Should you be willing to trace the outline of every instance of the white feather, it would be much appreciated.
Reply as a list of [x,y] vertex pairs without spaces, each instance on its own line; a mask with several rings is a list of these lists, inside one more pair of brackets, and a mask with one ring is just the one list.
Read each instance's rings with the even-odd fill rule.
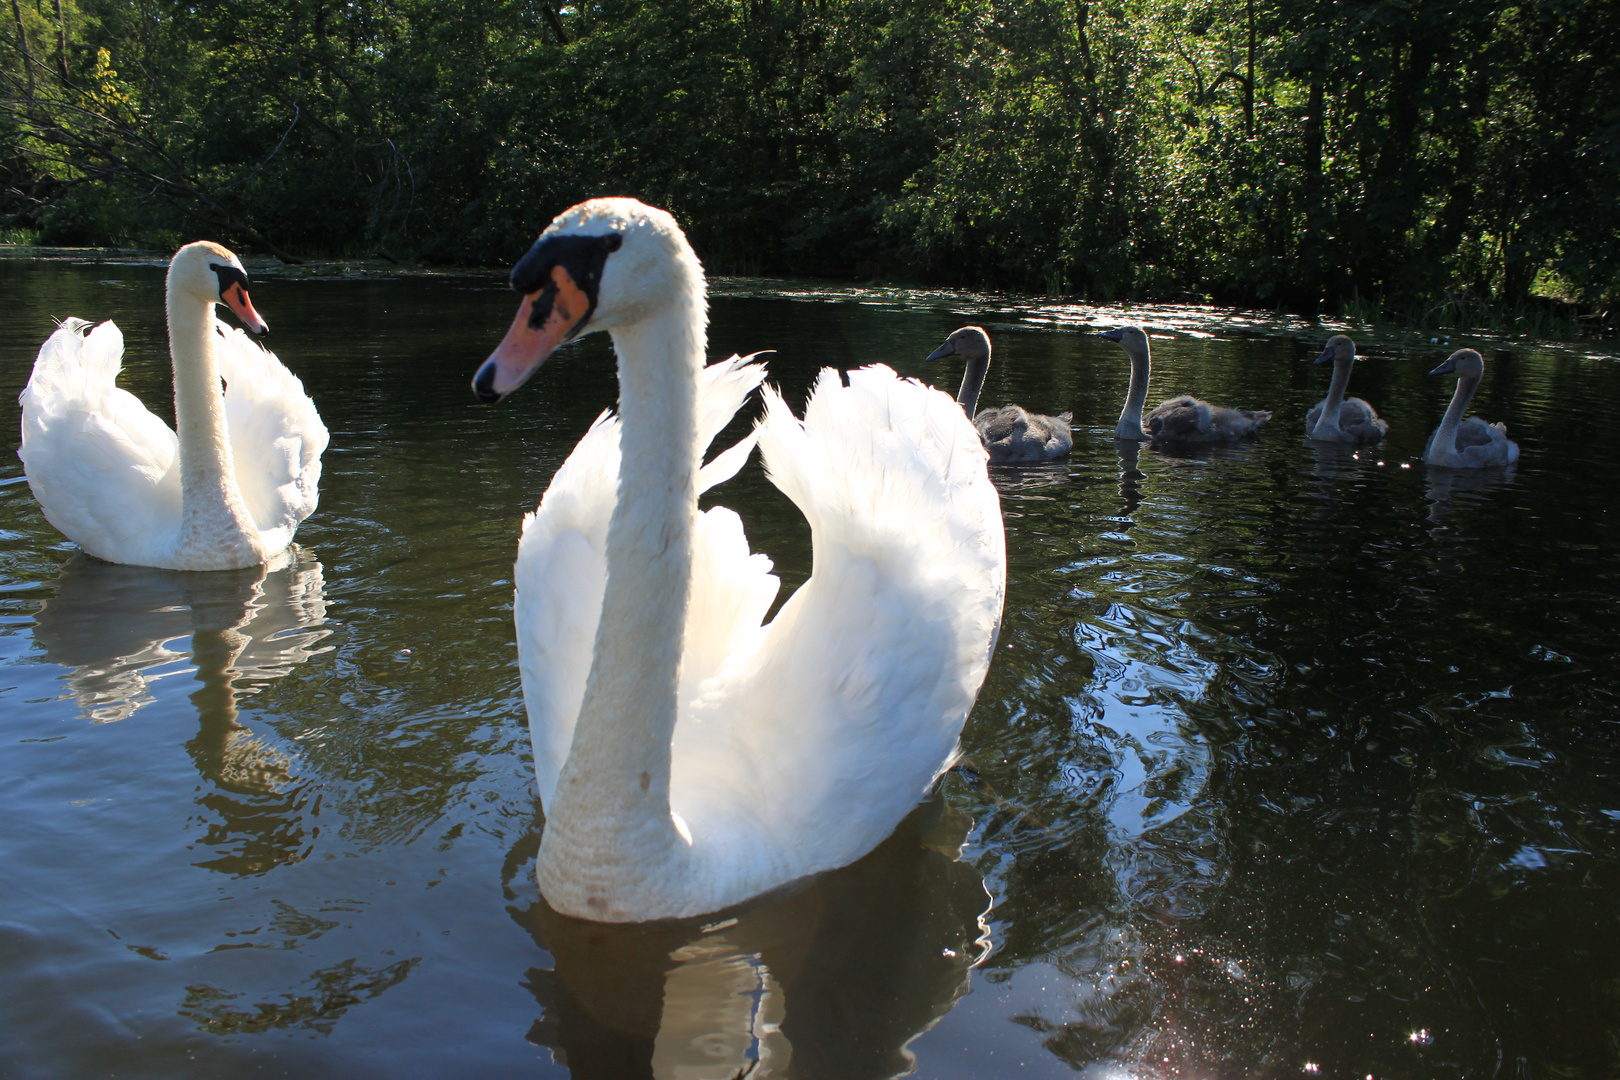
[[225,401],[228,429],[239,487],[270,555],[289,546],[295,529],[317,508],[322,456],[330,437],[301,381],[273,354],[252,340],[244,331],[216,320],[216,330],[220,336],[219,369],[225,383]]

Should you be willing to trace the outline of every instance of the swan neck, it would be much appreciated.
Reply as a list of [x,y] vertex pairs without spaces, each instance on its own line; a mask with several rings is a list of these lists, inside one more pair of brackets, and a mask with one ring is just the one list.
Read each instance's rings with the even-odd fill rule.
[[693,289],[660,315],[612,332],[620,377],[620,477],[616,503],[605,542],[606,584],[592,663],[569,754],[548,811],[539,868],[540,888],[555,909],[602,921],[633,921],[664,902],[683,876],[688,842],[673,822],[670,803],[671,741],[675,727],[682,650],[688,607],[697,500],[699,375],[706,346],[701,276]]
[[1151,366],[1150,354],[1144,350],[1140,355],[1130,354],[1131,372],[1127,397],[1118,422],[1116,437],[1137,438],[1144,431],[1142,415],[1148,391]]
[[175,290],[171,281],[166,300],[174,390],[177,445],[181,495],[181,519],[178,552],[189,569],[239,568],[263,562],[264,554],[258,532],[238,487],[220,380],[212,303]]
[[958,403],[971,420],[975,415],[978,401],[991,361],[988,345],[984,354],[969,357],[957,398]]
[[1449,453],[1455,452],[1455,437],[1468,405],[1480,381],[1477,377],[1465,376],[1460,378],[1452,399],[1437,431],[1434,440],[1434,445]]
[[1354,362],[1352,358],[1335,359],[1331,383],[1318,420],[1316,430],[1323,431],[1338,431],[1340,427],[1340,414]]

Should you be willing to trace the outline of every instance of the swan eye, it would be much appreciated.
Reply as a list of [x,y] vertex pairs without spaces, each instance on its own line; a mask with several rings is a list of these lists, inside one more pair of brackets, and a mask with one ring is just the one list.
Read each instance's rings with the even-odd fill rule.
[[[620,249],[624,238],[617,232],[598,236],[553,236],[540,238],[513,269],[510,278],[513,289],[524,296],[535,295],[530,315],[530,327],[537,329],[549,319],[561,292],[569,303],[568,316],[576,317],[568,334],[569,339],[590,320],[597,307],[601,280],[608,255]],[[582,295],[583,305],[578,297],[566,296],[572,291]]]
[[242,289],[244,294],[248,291],[249,283],[247,276],[243,270],[229,264],[210,263],[209,267],[216,275],[218,279],[218,290],[220,298],[224,299],[229,289],[237,285]]
[[262,335],[268,331],[268,327],[253,308],[248,295],[248,278],[244,271],[235,265],[211,263],[209,268],[214,271],[218,280],[218,300],[230,308],[254,334]]

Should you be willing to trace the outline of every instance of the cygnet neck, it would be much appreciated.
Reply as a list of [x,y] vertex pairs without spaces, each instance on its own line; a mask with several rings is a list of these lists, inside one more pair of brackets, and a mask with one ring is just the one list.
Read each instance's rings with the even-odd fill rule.
[[1140,350],[1126,349],[1131,363],[1131,373],[1127,397],[1116,427],[1116,438],[1123,439],[1140,440],[1147,437],[1143,424],[1142,414],[1147,396],[1151,369],[1151,361],[1148,347],[1144,344]]
[[1332,380],[1319,417],[1313,432],[1336,433],[1340,431],[1341,408],[1345,397],[1354,361],[1353,357],[1337,357],[1334,362]]
[[1456,453],[1456,435],[1470,401],[1482,378],[1477,375],[1462,375],[1446,412],[1434,436],[1432,446],[1450,456]]
[[976,350],[964,354],[966,358],[966,365],[958,395],[956,400],[971,420],[975,416],[978,401],[991,361],[991,345],[987,338],[981,343],[983,352]]

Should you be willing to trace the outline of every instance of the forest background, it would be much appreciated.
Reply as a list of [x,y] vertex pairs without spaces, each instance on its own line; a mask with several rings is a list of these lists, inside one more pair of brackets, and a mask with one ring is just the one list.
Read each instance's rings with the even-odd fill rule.
[[1209,297],[1221,302],[1302,309],[1566,306],[1604,323],[1620,292],[1620,7],[1608,0],[620,0],[566,4],[542,0],[7,0],[0,89],[0,239],[51,244],[170,246],[203,235],[282,258],[373,256],[405,263],[500,265],[516,258],[555,212],[594,194],[631,194],[675,212],[711,270],[990,287],[1107,299]]

